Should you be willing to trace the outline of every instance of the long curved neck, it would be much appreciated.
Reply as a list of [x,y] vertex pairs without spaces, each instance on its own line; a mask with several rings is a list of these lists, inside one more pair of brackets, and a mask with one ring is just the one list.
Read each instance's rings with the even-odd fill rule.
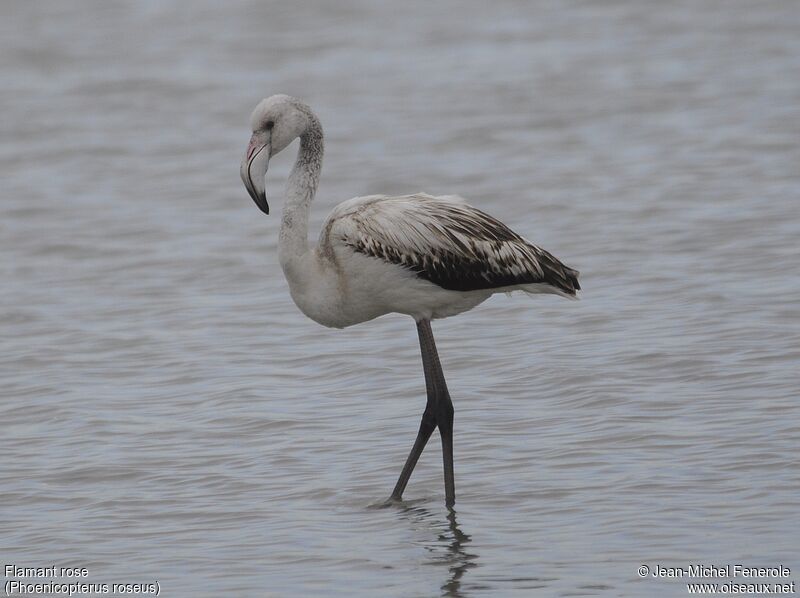
[[279,260],[288,279],[296,272],[295,264],[308,252],[308,226],[310,206],[318,186],[324,149],[322,127],[313,112],[309,117],[309,125],[300,137],[300,145],[297,157],[287,183],[279,241]]

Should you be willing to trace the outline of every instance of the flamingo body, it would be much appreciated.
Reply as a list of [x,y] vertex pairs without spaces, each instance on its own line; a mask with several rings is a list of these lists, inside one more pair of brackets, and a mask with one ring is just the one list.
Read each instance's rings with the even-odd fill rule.
[[366,321],[388,313],[400,313],[412,316],[416,321],[449,317],[471,309],[497,292],[524,291],[531,293],[553,293],[573,298],[578,288],[577,272],[563,265],[551,255],[517,235],[501,222],[470,206],[459,196],[436,197],[420,193],[394,197],[379,195],[354,198],[338,205],[325,222],[317,246],[302,267],[314,269],[317,274],[312,285],[295,285],[291,290],[293,299],[304,314],[325,326],[340,328]]

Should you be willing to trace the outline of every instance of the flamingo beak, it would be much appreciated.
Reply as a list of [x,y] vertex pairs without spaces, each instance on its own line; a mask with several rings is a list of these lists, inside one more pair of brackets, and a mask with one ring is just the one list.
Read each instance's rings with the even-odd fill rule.
[[243,182],[249,194],[260,210],[269,215],[269,206],[266,198],[265,187],[265,181],[271,150],[271,136],[269,132],[257,132],[252,135],[246,152],[241,164],[240,173]]

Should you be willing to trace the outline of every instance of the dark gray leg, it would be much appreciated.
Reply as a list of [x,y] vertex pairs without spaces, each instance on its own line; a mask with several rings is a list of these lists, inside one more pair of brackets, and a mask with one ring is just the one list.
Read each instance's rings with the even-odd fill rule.
[[453,463],[453,408],[442,370],[429,320],[422,320],[417,324],[427,391],[427,402],[417,437],[391,496],[395,499],[400,499],[414,468],[434,429],[439,427],[442,444],[446,501],[446,505],[450,507],[455,504],[455,493]]

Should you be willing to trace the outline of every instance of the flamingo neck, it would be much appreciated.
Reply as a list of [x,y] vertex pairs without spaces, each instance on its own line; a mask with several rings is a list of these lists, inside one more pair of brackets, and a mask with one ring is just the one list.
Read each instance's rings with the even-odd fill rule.
[[294,166],[288,178],[279,239],[279,260],[287,278],[291,282],[294,277],[298,275],[298,267],[300,260],[308,251],[308,226],[310,206],[318,186],[324,149],[322,128],[317,118],[312,113],[309,125],[300,137],[300,145]]

